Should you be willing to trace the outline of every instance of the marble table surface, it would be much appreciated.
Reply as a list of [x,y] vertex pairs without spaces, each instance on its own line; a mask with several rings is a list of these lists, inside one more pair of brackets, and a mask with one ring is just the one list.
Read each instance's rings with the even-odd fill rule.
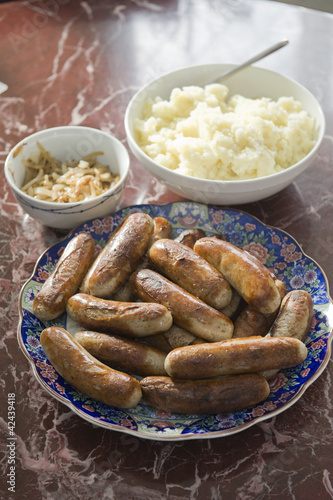
[[[126,145],[123,118],[128,101],[140,86],[163,73],[190,64],[217,62],[240,62],[283,38],[289,38],[289,45],[260,63],[263,67],[281,72],[305,85],[319,99],[326,117],[326,135],[312,167],[281,193],[260,202],[240,207],[268,224],[287,231],[324,270],[329,282],[333,282],[333,57],[333,14],[262,0],[140,0],[106,1],[45,0],[8,2],[0,4],[0,80],[8,85],[8,90],[0,95],[0,162],[2,167],[10,148],[27,135],[44,128],[61,125],[87,125],[111,132]],[[41,225],[24,214],[11,193],[1,168],[0,199],[0,291],[0,372],[1,498],[68,500],[73,499],[209,499],[333,499],[333,408],[332,361],[296,404],[282,413],[234,435],[219,438],[169,442],[153,441],[95,426],[85,421],[43,390],[35,379],[28,361],[19,349],[16,335],[19,320],[18,299],[21,287],[30,275],[39,254],[63,237],[63,233]],[[149,175],[131,154],[131,172],[119,208],[142,203],[162,203],[181,200]],[[8,397],[15,393],[15,448],[11,456],[7,445],[8,429]],[[14,459],[15,492],[9,491],[10,456]]]

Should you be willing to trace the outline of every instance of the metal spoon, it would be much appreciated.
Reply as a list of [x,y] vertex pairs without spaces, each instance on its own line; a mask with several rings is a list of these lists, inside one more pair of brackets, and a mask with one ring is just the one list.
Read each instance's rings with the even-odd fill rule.
[[286,39],[274,45],[255,56],[221,76],[217,78],[210,82],[210,84],[220,82],[221,80],[226,78],[237,72],[254,63],[258,61],[283,47],[289,43],[290,42]]
[[0,83],[0,94],[4,92],[8,89],[8,87],[5,83],[1,82]]

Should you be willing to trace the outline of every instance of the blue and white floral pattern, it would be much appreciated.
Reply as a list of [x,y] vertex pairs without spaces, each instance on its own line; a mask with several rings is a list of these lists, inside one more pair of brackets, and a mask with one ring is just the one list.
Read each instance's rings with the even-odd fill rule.
[[[304,253],[296,241],[285,232],[265,225],[251,215],[235,209],[223,209],[191,202],[177,202],[164,205],[141,205],[124,208],[111,216],[90,221],[74,230],[63,240],[47,250],[40,258],[31,277],[21,290],[20,303],[21,321],[18,333],[19,345],[31,364],[37,379],[52,396],[69,406],[78,415],[96,425],[153,440],[177,440],[220,437],[233,434],[285,410],[297,401],[308,387],[325,369],[331,354],[333,304],[329,295],[327,279],[319,266]],[[307,340],[308,356],[303,363],[294,368],[279,372],[270,382],[271,392],[267,400],[255,406],[235,413],[215,415],[181,415],[164,412],[141,403],[132,409],[126,410],[107,406],[81,394],[63,379],[48,361],[39,342],[41,332],[47,326],[56,325],[68,328],[66,314],[49,323],[43,323],[35,317],[32,311],[33,298],[49,275],[67,243],[76,234],[82,231],[89,231],[102,249],[105,245],[110,233],[126,214],[143,211],[153,217],[158,216],[167,218],[173,224],[173,237],[177,236],[182,230],[193,227],[202,229],[209,235],[217,232],[225,235],[230,242],[252,253],[280,279],[284,282],[288,290],[304,289],[312,295],[315,313]]]

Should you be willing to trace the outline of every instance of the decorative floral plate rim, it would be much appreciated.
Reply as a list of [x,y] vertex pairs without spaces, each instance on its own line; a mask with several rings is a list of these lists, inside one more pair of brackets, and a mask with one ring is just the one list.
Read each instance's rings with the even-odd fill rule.
[[[241,210],[217,207],[198,203],[181,201],[161,205],[145,204],[126,207],[107,217],[91,220],[76,228],[60,241],[50,247],[40,256],[30,277],[22,287],[19,300],[20,320],[18,331],[18,342],[22,351],[31,364],[35,378],[46,391],[82,418],[98,426],[152,440],[166,441],[215,438],[234,434],[284,411],[297,402],[307,389],[323,372],[330,358],[333,333],[333,304],[329,294],[327,278],[319,265],[304,253],[294,238],[284,231],[265,224],[255,217]],[[153,217],[158,216],[167,218],[173,225],[175,238],[184,228],[199,227],[209,234],[219,232],[225,235],[230,242],[254,254],[286,284],[288,290],[301,288],[307,290],[313,298],[315,314],[306,343],[309,351],[307,359],[295,368],[282,371],[270,381],[271,393],[265,401],[253,407],[229,414],[211,415],[181,415],[163,412],[141,403],[131,410],[110,407],[84,396],[63,380],[48,361],[39,342],[40,333],[46,327],[52,325],[61,326],[74,333],[73,326],[65,314],[53,321],[42,323],[32,312],[32,300],[53,268],[63,249],[72,237],[82,231],[90,232],[99,246],[104,247],[110,233],[126,214],[143,211]]]

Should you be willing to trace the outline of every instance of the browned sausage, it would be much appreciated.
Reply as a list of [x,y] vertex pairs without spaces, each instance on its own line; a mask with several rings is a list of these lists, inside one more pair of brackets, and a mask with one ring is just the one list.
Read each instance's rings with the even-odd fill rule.
[[[154,229],[153,234],[148,244],[148,248],[156,241],[163,238],[170,238],[172,234],[172,226],[170,222],[166,219],[162,217],[154,217],[153,220],[154,225]],[[127,302],[135,300],[135,291],[131,285],[129,277],[112,296],[112,299],[123,302]],[[146,254],[145,254],[137,266],[136,270],[145,268],[149,266],[148,258]]]
[[171,412],[183,414],[214,414],[237,411],[246,408],[250,407],[263,401],[267,398],[270,392],[269,386],[265,378],[257,374],[249,374],[245,375],[239,375],[211,380],[180,380],[162,376],[158,377],[146,377],[140,381],[144,401],[153,406],[166,412]]
[[[135,291],[134,291],[132,286],[130,286],[130,281],[128,278],[113,295],[112,293],[112,300],[120,302],[128,302],[135,301]],[[142,267],[145,268],[145,264],[143,264]],[[141,267],[140,263],[138,267],[138,268]]]
[[154,229],[153,235],[149,243],[149,247],[157,241],[161,239],[167,238],[171,238],[172,236],[172,230],[173,230],[171,222],[164,218],[165,217],[158,217],[153,217]]
[[[247,305],[240,313],[234,321],[234,327],[233,338],[257,336],[257,335],[262,336],[266,335],[271,327],[277,315],[278,311],[270,314],[264,314]],[[276,279],[275,282],[282,300],[287,291],[283,282]]]
[[153,270],[146,269],[132,274],[133,281],[138,297],[145,302],[156,302],[162,304],[171,311],[174,321],[177,324],[194,335],[209,341],[217,341],[232,337],[233,328],[233,324],[230,319],[221,313],[161,275]]
[[240,294],[249,305],[265,314],[273,313],[279,308],[281,300],[276,284],[269,271],[261,262],[249,253],[240,249],[228,242],[215,238],[207,238],[199,239],[194,246],[194,250],[216,268],[225,278]]
[[195,242],[201,238],[205,237],[206,233],[201,229],[197,228],[193,228],[182,231],[174,240],[174,241],[181,243],[192,249],[193,249]]
[[150,248],[148,252],[148,258],[156,269],[175,283],[213,307],[217,309],[221,309],[230,303],[232,295],[232,291],[229,284],[217,270],[204,259],[187,246],[170,239],[163,239],[154,243]]
[[245,373],[251,373],[274,369],[282,369],[296,366],[307,358],[307,349],[304,343],[294,338],[250,337],[246,338],[231,339],[221,342],[209,343],[198,345],[182,347],[175,349],[168,354],[165,361],[165,368],[168,374],[172,377],[188,379],[198,379]]
[[148,245],[153,233],[154,226],[152,218],[148,214],[142,213],[135,213],[128,216],[112,234],[108,242],[102,251],[95,260],[84,279],[80,291],[86,293],[102,298],[110,298],[121,286],[135,269],[148,248]]
[[279,313],[272,326],[270,333],[271,336],[276,337],[294,337],[303,341],[309,331],[313,315],[313,302],[309,293],[303,290],[292,290],[283,298]]
[[165,332],[147,337],[145,337],[145,341],[161,349],[166,352],[169,352],[175,348],[197,343],[202,343],[205,341],[197,337],[175,324],[173,324],[170,329]]
[[235,320],[234,323],[234,327],[233,338],[242,338],[256,336],[263,336],[267,334],[274,320],[270,315],[266,315],[262,313],[247,305]]
[[108,405],[119,407],[130,408],[136,406],[140,400],[142,395],[139,382],[133,377],[129,375],[115,370],[102,363],[89,354],[67,331],[62,328],[56,327],[51,327],[43,330],[40,340],[43,349],[48,359],[60,375],[69,383],[74,386],[77,390],[90,397]]
[[65,311],[67,301],[72,295],[76,293],[87,271],[93,260],[95,244],[93,239],[90,233],[80,233],[69,241],[63,252],[52,273],[43,285],[41,289],[34,299],[33,304],[33,310],[35,315],[40,319],[44,321],[53,320]]
[[97,298],[89,295],[79,293],[71,297],[67,304],[67,313],[84,328],[95,330],[102,332],[113,333],[133,337],[142,337],[168,330],[172,324],[172,316],[169,310],[162,304],[133,302],[125,303]]
[[[293,290],[286,295],[282,301],[279,313],[274,322],[268,335],[274,337],[293,337],[299,339],[300,341],[304,341],[310,328],[313,315],[313,302],[309,293],[303,290]],[[268,379],[271,379],[279,370],[265,370],[260,373]]]
[[244,308],[246,303],[245,302],[242,298],[240,294],[232,287],[231,286],[232,293],[231,300],[227,306],[221,309],[221,312],[234,321],[243,309]]
[[141,342],[113,335],[110,335],[92,331],[81,331],[74,334],[74,339],[78,341],[90,354],[111,367],[125,372],[141,376],[156,375],[166,375],[164,364],[166,353],[159,349]]

